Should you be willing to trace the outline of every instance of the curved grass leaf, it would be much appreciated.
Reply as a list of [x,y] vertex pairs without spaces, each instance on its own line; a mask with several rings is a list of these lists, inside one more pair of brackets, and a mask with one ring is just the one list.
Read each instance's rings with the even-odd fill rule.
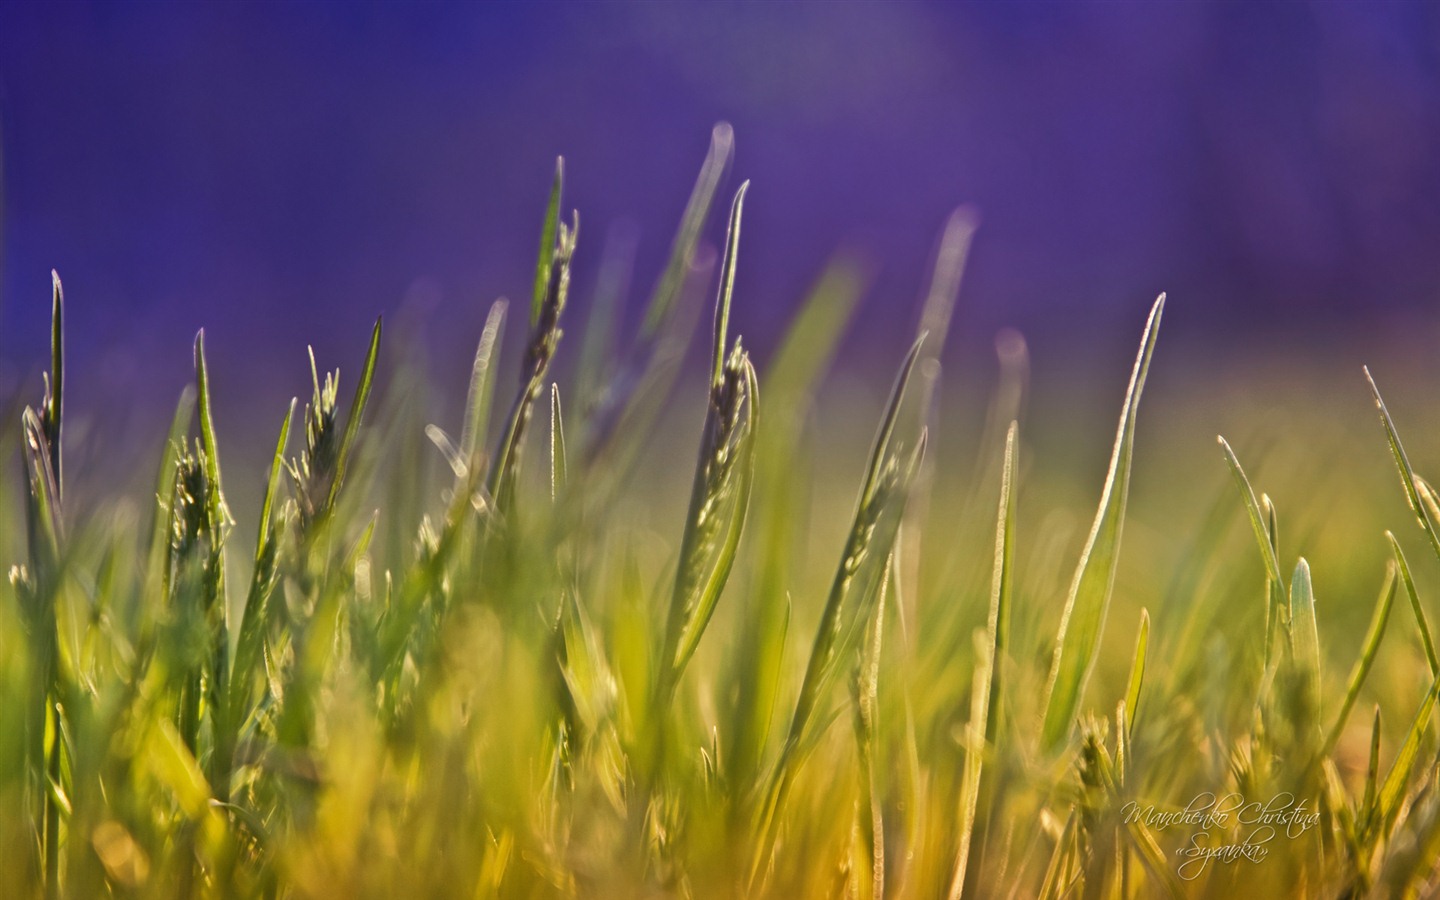
[[1166,300],[1163,293],[1155,302],[1146,325],[1120,419],[1112,458],[1097,515],[1082,555],[1063,612],[1046,693],[1046,710],[1042,726],[1041,745],[1048,753],[1057,750],[1071,732],[1094,661],[1102,632],[1115,573],[1129,485],[1136,417]]
[[1263,512],[1249,481],[1233,450],[1223,436],[1217,436],[1217,440],[1221,447],[1230,471],[1245,504],[1247,514],[1261,552],[1268,576],[1280,585],[1284,583],[1271,537],[1271,532],[1266,523],[1267,517]]
[[1360,689],[1374,664],[1388,621],[1397,589],[1397,566],[1393,562],[1387,568],[1384,581],[1360,654],[1352,670],[1342,704],[1321,753],[1328,755],[1337,745],[1349,714],[1358,696]]
[[1392,456],[1400,475],[1407,502],[1430,542],[1432,548],[1440,557],[1440,537],[1436,531],[1437,523],[1430,518],[1417,490],[1416,477],[1404,449],[1390,413],[1368,368],[1364,366],[1363,371],[1370,388],[1386,432]]
[[1391,532],[1386,531],[1385,535],[1390,543],[1394,559],[1400,575],[1400,582],[1406,591],[1432,676],[1440,676],[1440,663],[1426,616],[1420,602],[1407,560],[1397,540]]

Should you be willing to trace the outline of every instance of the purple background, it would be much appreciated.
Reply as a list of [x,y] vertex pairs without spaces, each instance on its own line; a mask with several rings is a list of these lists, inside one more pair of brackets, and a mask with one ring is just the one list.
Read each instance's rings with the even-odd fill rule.
[[636,295],[652,285],[714,121],[734,123],[738,151],[726,190],[751,177],[735,322],[763,358],[810,280],[839,246],[864,252],[878,272],[856,332],[887,361],[899,356],[945,215],[958,203],[974,203],[982,216],[954,338],[984,343],[1003,325],[1019,326],[1038,349],[1102,348],[1123,369],[1154,293],[1171,292],[1167,341],[1220,342],[1240,332],[1299,344],[1319,335],[1429,322],[1440,277],[1440,5],[1389,3],[640,4],[0,3],[0,110],[4,195],[0,320],[0,399],[41,366],[51,266],[66,280],[78,390],[100,404],[126,405],[136,395],[170,398],[188,376],[191,336],[206,325],[213,362],[234,403],[304,389],[306,342],[328,362],[354,367],[375,313],[395,313],[411,296],[436,364],[460,380],[490,299],[526,296],[552,157],[568,157],[567,205],[582,211],[576,319],[593,284],[606,226],[626,218],[640,226]]

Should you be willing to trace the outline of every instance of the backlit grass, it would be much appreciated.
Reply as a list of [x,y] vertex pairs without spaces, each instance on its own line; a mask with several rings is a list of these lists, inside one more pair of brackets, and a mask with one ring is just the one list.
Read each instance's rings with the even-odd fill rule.
[[[1251,481],[1242,440],[1204,447],[1196,480],[1219,486],[1208,514],[1147,519],[1136,549],[1125,528],[1150,406],[1174,401],[1144,394],[1167,300],[1134,317],[1138,348],[1103,481],[1086,487],[1087,523],[1070,521],[1026,483],[1054,484],[1028,457],[1024,342],[1007,336],[976,458],[938,445],[940,360],[973,224],[957,213],[943,235],[932,288],[863,449],[818,418],[824,386],[859,296],[855,275],[837,265],[802,305],[779,349],[758,367],[731,328],[748,184],[733,194],[717,280],[696,308],[697,249],[730,161],[732,134],[719,126],[637,334],[616,335],[618,295],[597,295],[582,329],[568,310],[579,217],[564,215],[562,165],[552,184],[516,372],[500,368],[509,305],[497,301],[484,324],[457,422],[417,422],[414,373],[388,359],[382,324],[339,372],[313,366],[308,402],[282,409],[266,476],[252,483],[223,468],[203,332],[194,342],[195,382],[182,393],[145,503],[119,496],[80,507],[66,495],[64,295],[54,279],[52,359],[40,393],[0,436],[0,549],[10,574],[0,587],[0,866],[7,896],[126,897],[660,896],[1055,897],[1428,895],[1436,890],[1440,819],[1434,715],[1440,672],[1428,610],[1440,545],[1440,495],[1416,471],[1373,379],[1378,419],[1335,424],[1394,463],[1393,495],[1364,495],[1376,510],[1399,511],[1390,527],[1346,532],[1389,553],[1384,571],[1318,557],[1282,532],[1284,497],[1311,512],[1327,503],[1328,483]],[[689,391],[683,361],[697,317],[710,322],[702,391]],[[255,516],[236,517],[226,497],[258,494]],[[688,482],[688,503],[673,503],[664,481]],[[1357,602],[1349,585],[1363,580],[1376,590]],[[1344,589],[1320,575],[1344,569]],[[444,489],[422,472],[441,465]]]

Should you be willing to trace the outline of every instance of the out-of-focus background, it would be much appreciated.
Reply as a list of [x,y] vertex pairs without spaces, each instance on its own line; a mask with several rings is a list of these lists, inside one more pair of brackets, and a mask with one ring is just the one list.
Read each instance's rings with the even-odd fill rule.
[[[69,299],[73,405],[106,421],[108,447],[154,431],[189,374],[193,332],[206,326],[225,438],[252,443],[259,459],[286,397],[307,390],[306,346],[353,373],[374,315],[384,312],[428,352],[430,374],[461,389],[488,302],[528,292],[542,208],[555,155],[568,157],[567,205],[583,215],[572,324],[582,322],[608,235],[635,235],[632,322],[660,267],[714,122],[733,123],[737,147],[728,187],[751,178],[734,321],[762,363],[812,280],[838,250],[864,260],[873,277],[846,351],[855,380],[881,391],[913,328],[942,223],[955,206],[971,203],[980,220],[947,356],[984,374],[997,330],[1015,326],[1030,340],[1038,401],[1054,426],[1053,445],[1099,470],[1145,310],[1161,289],[1172,296],[1155,376],[1166,405],[1196,398],[1191,431],[1148,438],[1158,446],[1212,440],[1225,408],[1247,405],[1248,424],[1305,394],[1321,408],[1337,383],[1336,419],[1368,415],[1359,362],[1381,362],[1394,385],[1432,376],[1440,276],[1440,6],[1416,3],[707,3],[9,3],[0,4],[0,145],[3,149],[3,258],[0,271],[0,398],[33,386],[45,354],[50,268],[61,271]],[[1229,375],[1271,359],[1264,387]],[[1427,406],[1404,409],[1423,428]]]

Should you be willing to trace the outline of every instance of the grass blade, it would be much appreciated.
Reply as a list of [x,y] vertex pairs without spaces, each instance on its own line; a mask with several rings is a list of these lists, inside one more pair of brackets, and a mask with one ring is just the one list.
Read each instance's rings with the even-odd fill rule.
[[539,323],[554,264],[554,250],[556,243],[559,213],[564,175],[564,157],[557,157],[554,176],[542,228],[532,298],[530,325],[534,329]]
[[1436,523],[1430,519],[1418,493],[1415,474],[1412,469],[1391,416],[1368,367],[1364,367],[1363,371],[1370,388],[1384,426],[1392,455],[1400,475],[1407,502],[1429,540],[1433,550],[1440,558],[1440,538],[1436,532]]
[[1407,734],[1406,738],[1397,754],[1378,794],[1375,822],[1382,832],[1386,832],[1398,814],[1413,770],[1418,759],[1420,751],[1437,698],[1440,694],[1440,676],[1436,676],[1427,692]]
[[560,397],[558,385],[552,383],[551,390],[550,442],[551,480],[551,492],[552,502],[556,501],[566,482],[566,456]]
[[1406,557],[1393,533],[1386,531],[1385,535],[1390,543],[1394,559],[1400,575],[1400,581],[1406,591],[1432,676],[1440,676],[1440,664],[1426,616],[1420,602]]
[[1137,716],[1144,677],[1150,628],[1150,617],[1147,609],[1142,608],[1141,617],[1126,695],[1125,704],[1126,717],[1124,735],[1127,739],[1133,732],[1134,723]]
[[1388,621],[1397,589],[1397,565],[1392,562],[1387,568],[1383,585],[1358,659],[1352,669],[1345,696],[1321,753],[1327,755],[1333,751],[1339,740],[1349,714],[1358,696],[1359,691],[1374,664]]
[[[736,646],[733,712],[726,757],[729,780],[735,785],[754,786],[772,723],[790,616],[789,584],[801,528],[797,519],[805,480],[795,478],[802,431],[818,381],[828,366],[859,299],[863,277],[856,265],[842,259],[829,264],[807,297],[770,364],[767,374],[767,412],[756,431],[755,469],[750,530],[756,576]],[[732,806],[732,827],[740,830],[746,817],[744,804]]]
[[875,614],[871,622],[869,639],[865,641],[856,669],[853,687],[854,724],[859,766],[860,802],[858,827],[871,873],[871,897],[877,900],[885,896],[885,829],[875,764],[879,751],[879,743],[877,723],[878,683],[883,636],[886,589],[882,584]]
[[215,436],[212,407],[209,388],[209,376],[204,347],[204,329],[197,333],[194,350],[201,445],[205,455],[205,475],[212,488],[208,495],[211,526],[217,537],[231,520],[226,507],[221,486],[220,467],[218,456],[218,443]]
[[1312,581],[1308,562],[1302,557],[1298,562],[1291,580],[1290,595],[1293,614],[1292,650],[1307,696],[1307,707],[1314,714],[1317,724],[1320,715],[1321,689],[1320,677],[1321,665]]
[[280,430],[267,479],[259,520],[254,566],[241,622],[232,668],[229,696],[229,725],[233,729],[241,728],[249,703],[249,690],[255,674],[259,672],[262,662],[266,605],[273,582],[276,562],[278,534],[273,528],[275,499],[284,469],[285,454],[297,400],[292,397]]
[[330,483],[326,505],[326,510],[333,510],[346,474],[349,461],[371,391],[378,355],[382,331],[382,320],[378,317],[373,329],[366,357],[348,415],[346,425],[336,458],[333,478]]
[[467,394],[466,412],[462,428],[460,448],[461,458],[469,467],[476,464],[477,456],[484,444],[484,436],[488,429],[495,384],[495,363],[500,336],[508,306],[507,302],[502,299],[495,302],[488,313],[475,356]]
[[549,250],[553,258],[538,315],[534,320],[522,368],[521,388],[512,405],[506,428],[491,464],[486,486],[488,496],[504,511],[510,509],[514,482],[518,475],[525,434],[561,337],[560,321],[567,304],[570,280],[570,268],[578,237],[578,213],[570,227],[559,223]]
[[959,900],[963,893],[968,865],[980,792],[980,784],[985,758],[990,749],[985,733],[990,715],[990,697],[996,671],[995,658],[995,634],[991,629],[977,629],[974,634],[974,644],[976,664],[971,701],[970,720],[966,730],[964,767],[962,773],[958,813],[959,823],[959,834],[953,871],[948,894],[950,900]]
[[749,885],[754,888],[773,845],[780,811],[785,802],[792,779],[809,746],[815,711],[832,686],[841,660],[848,660],[855,651],[857,640],[873,612],[896,539],[911,481],[924,451],[925,437],[923,430],[907,462],[902,462],[893,437],[905,393],[924,340],[923,336],[913,344],[896,377],[871,452],[871,456],[846,545],[823,610],[789,728],[761,813],[761,838],[750,868]]
[[64,334],[64,304],[62,284],[57,272],[52,269],[52,318],[51,341],[51,367],[42,418],[55,485],[57,502],[63,498],[63,479],[62,448],[65,365]]
[[737,191],[732,206],[715,314],[710,397],[680,553],[680,562],[666,630],[659,701],[667,705],[670,691],[697,646],[714,610],[734,562],[748,504],[753,472],[753,452],[758,378],[738,339],[727,360],[725,356],[729,315],[733,293],[746,182]]
[[1376,703],[1373,715],[1371,739],[1364,789],[1361,804],[1357,817],[1359,830],[1365,837],[1369,836],[1378,799],[1380,738],[1381,734],[1381,707]]
[[716,305],[713,334],[712,373],[712,389],[719,388],[723,377],[723,366],[726,359],[726,344],[729,318],[733,294],[744,201],[749,185],[749,180],[741,184],[732,202],[724,257],[720,277],[719,299]]
[[1162,293],[1154,305],[1147,322],[1120,421],[1110,467],[1097,515],[1081,558],[1062,617],[1047,689],[1046,711],[1042,727],[1041,746],[1048,752],[1055,752],[1071,732],[1094,661],[1103,628],[1115,572],[1129,486],[1136,417],[1166,300]]
[[1223,436],[1217,436],[1217,440],[1221,447],[1230,471],[1244,502],[1249,519],[1262,555],[1268,576],[1277,584],[1284,584],[1285,580],[1281,574],[1278,561],[1264,514],[1249,481],[1234,452]]
[[673,310],[692,264],[701,233],[720,181],[732,155],[734,139],[733,130],[727,122],[720,122],[712,129],[710,146],[683,214],[666,268],[651,298],[641,329],[641,342],[647,342],[655,337]]

